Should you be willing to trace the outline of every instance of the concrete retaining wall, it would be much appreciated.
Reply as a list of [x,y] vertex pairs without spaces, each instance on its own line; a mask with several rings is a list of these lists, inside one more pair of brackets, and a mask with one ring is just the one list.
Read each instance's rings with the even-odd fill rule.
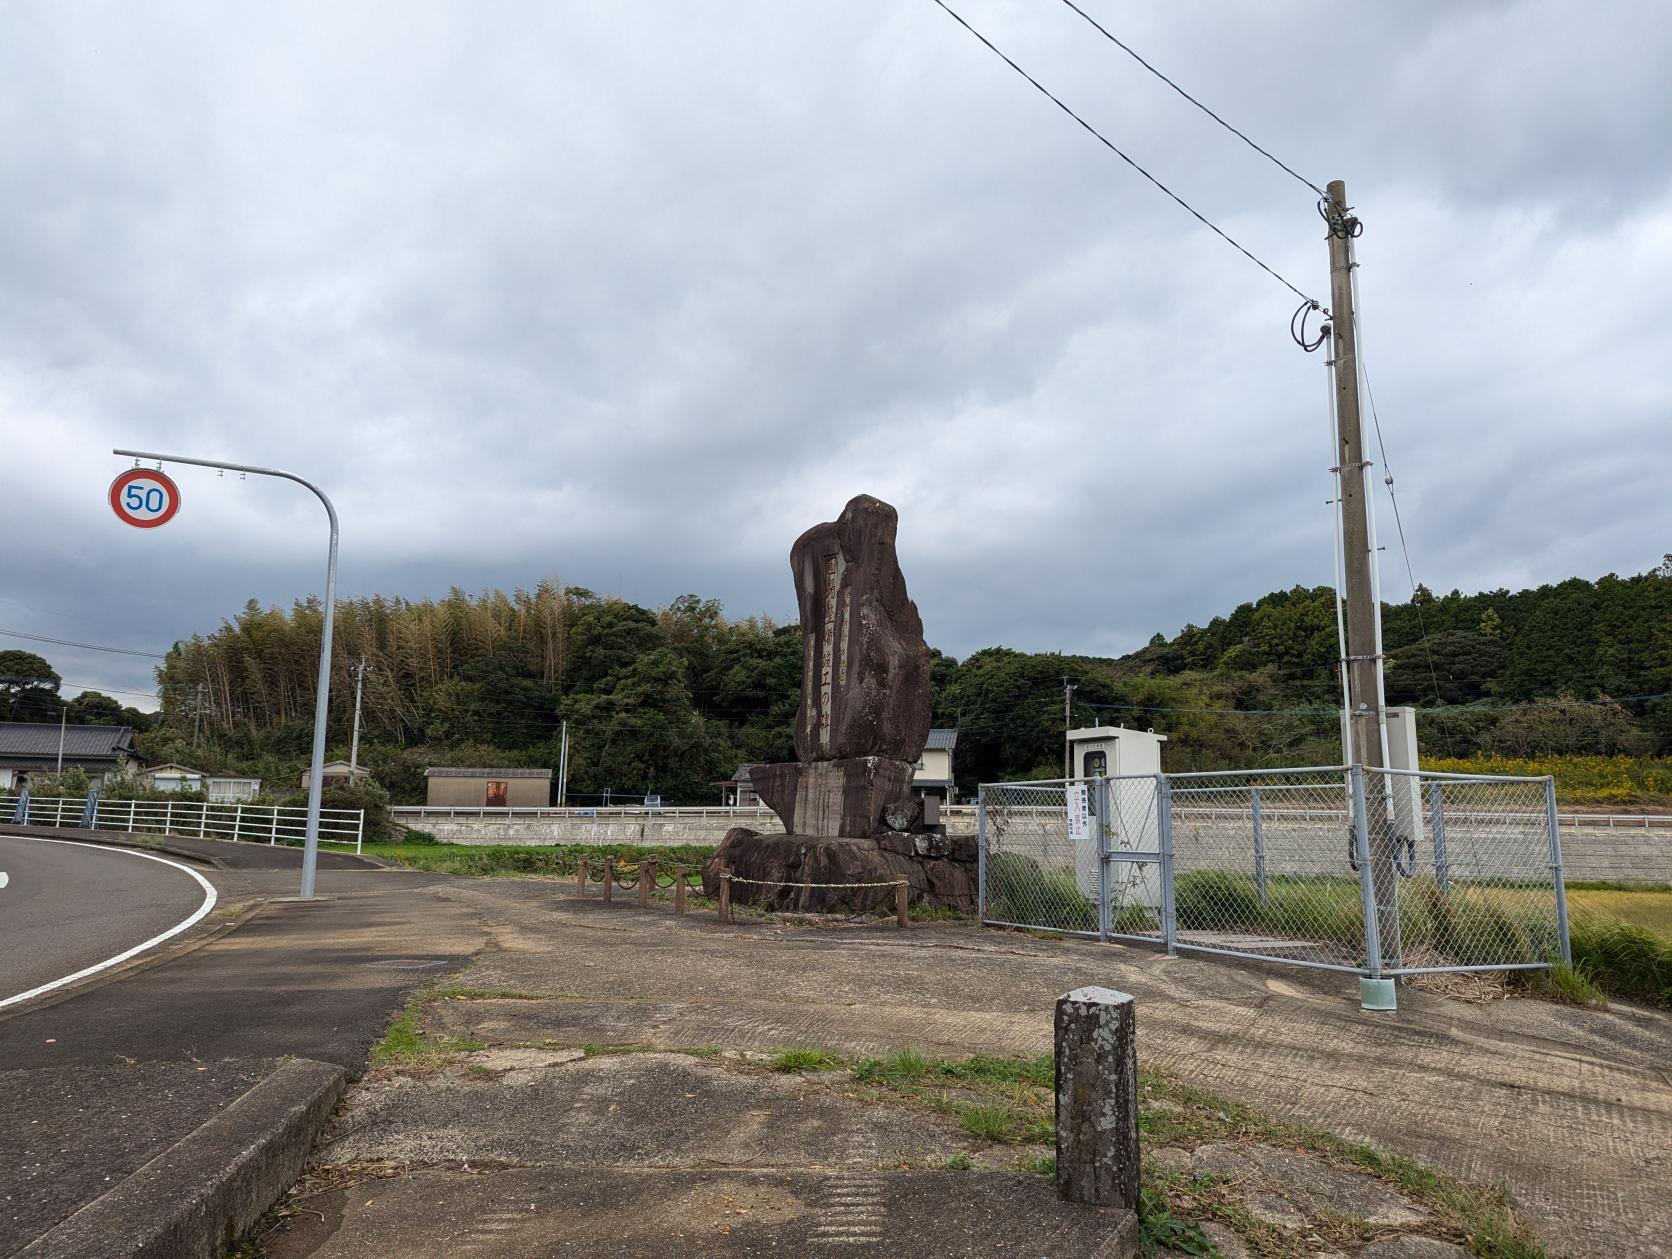
[[[743,826],[765,834],[782,834],[781,821],[769,810],[740,809],[678,810],[557,810],[494,812],[453,811],[398,807],[391,811],[396,823],[430,833],[443,842],[472,845],[629,844],[639,845],[718,844],[730,828]],[[974,808],[942,810],[949,833],[974,835],[976,828]]]

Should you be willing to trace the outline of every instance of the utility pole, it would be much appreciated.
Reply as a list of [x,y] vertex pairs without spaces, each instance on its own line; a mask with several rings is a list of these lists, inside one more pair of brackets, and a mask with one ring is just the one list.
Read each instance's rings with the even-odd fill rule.
[[357,780],[357,758],[359,737],[363,683],[368,668],[366,657],[361,654],[356,669],[356,686],[352,733],[351,737],[350,784],[354,785]]
[[1072,748],[1068,733],[1072,726],[1072,695],[1078,685],[1065,676],[1063,680],[1064,688],[1065,710],[1064,719],[1065,723],[1064,748],[1064,780],[1073,778]]
[[1337,440],[1336,450],[1342,534],[1345,593],[1346,657],[1342,662],[1347,682],[1348,722],[1354,761],[1365,768],[1366,827],[1383,966],[1400,966],[1402,955],[1394,836],[1387,808],[1388,793],[1383,754],[1379,677],[1381,671],[1379,620],[1373,573],[1370,476],[1362,434],[1354,299],[1352,242],[1359,229],[1357,220],[1350,215],[1343,180],[1328,183],[1328,241],[1331,281],[1331,324]]
[[193,701],[194,715],[194,725],[192,746],[195,752],[198,745],[202,711],[204,704],[205,683],[200,682],[196,688]]
[[569,752],[568,722],[564,719],[562,726],[558,776],[557,807],[566,807],[566,792]]
[[60,776],[63,771],[63,760],[67,727],[67,703],[61,709],[61,728],[56,767],[56,771]]

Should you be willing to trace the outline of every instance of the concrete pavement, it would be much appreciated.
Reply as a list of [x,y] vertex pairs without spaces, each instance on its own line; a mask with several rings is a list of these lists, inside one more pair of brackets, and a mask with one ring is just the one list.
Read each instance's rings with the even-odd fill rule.
[[[455,980],[481,995],[430,1003],[423,1016],[432,1033],[509,1047],[635,1046],[652,1051],[716,1046],[765,1051],[804,1046],[860,1055],[908,1048],[943,1054],[1048,1052],[1055,995],[1094,982],[1137,994],[1140,1062],[1271,1114],[1414,1157],[1479,1185],[1505,1185],[1553,1255],[1672,1255],[1672,1203],[1660,1188],[1672,1178],[1672,1017],[1626,1004],[1598,1013],[1523,998],[1477,1004],[1407,987],[1395,1016],[1363,1013],[1351,984],[1332,976],[943,924],[898,931],[747,923],[722,929],[709,913],[676,920],[666,908],[575,899],[568,884],[486,880],[442,885],[439,898],[476,907],[493,938]],[[528,1183],[527,1166],[558,1182],[614,1159],[623,1184],[654,1153],[632,1144],[639,1109],[654,1101],[672,1125],[692,1088],[570,1090],[556,1078],[512,1088],[478,1081],[469,1057],[458,1072],[357,1085],[316,1161],[321,1180],[380,1155],[459,1219]],[[687,1117],[688,1136],[650,1144],[678,1166],[713,1160],[762,1170],[764,1156],[733,1147],[739,1131],[779,1142],[782,1161],[801,1158],[769,1095]],[[408,1252],[422,1238],[417,1216],[371,1225],[361,1192],[345,1195],[329,1236],[285,1234],[269,1252],[284,1258]],[[592,1226],[574,1213],[548,1222],[544,1253],[561,1254],[563,1232]],[[469,1159],[471,1178],[441,1178],[432,1163]],[[470,1254],[522,1254],[479,1237]],[[356,1238],[405,1244],[355,1251]]]
[[[289,1165],[274,1193],[294,1174],[335,1091],[329,1081],[362,1070],[370,1047],[414,984],[457,964],[485,941],[472,910],[435,899],[438,877],[377,867],[321,869],[318,902],[293,903],[298,852],[261,846],[214,844],[219,869],[203,868],[228,912],[243,915],[235,929],[213,916],[134,965],[0,1015],[0,1254],[8,1254],[79,1220],[97,1219],[100,1201],[122,1201],[125,1228],[141,1229],[135,1203],[205,1219],[226,1203],[190,1200],[188,1184],[165,1185],[173,1167],[199,1182],[215,1167],[241,1169],[224,1180],[228,1201]],[[285,1116],[305,1113],[315,1118],[275,1145]],[[52,1253],[86,1255],[73,1237]],[[327,1065],[298,1072],[297,1058]],[[194,1253],[115,1249],[108,1253]],[[125,857],[135,867],[157,864]]]

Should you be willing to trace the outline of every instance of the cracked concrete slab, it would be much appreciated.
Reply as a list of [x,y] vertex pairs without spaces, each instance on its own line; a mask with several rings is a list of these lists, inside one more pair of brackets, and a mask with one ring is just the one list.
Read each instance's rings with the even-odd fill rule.
[[559,1066],[518,1071],[516,1083],[455,1069],[440,1075],[372,1078],[356,1089],[323,1138],[315,1163],[322,1168],[376,1161],[420,1165],[455,1162],[492,1165],[680,1167],[720,1166],[741,1168],[924,1164],[976,1148],[954,1120],[941,1116],[890,1116],[846,1103],[816,1076],[734,1071],[681,1054],[635,1053],[584,1058]]

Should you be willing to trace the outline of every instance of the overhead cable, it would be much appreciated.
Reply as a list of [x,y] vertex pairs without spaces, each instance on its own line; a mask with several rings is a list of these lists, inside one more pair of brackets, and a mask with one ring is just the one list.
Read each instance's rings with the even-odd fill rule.
[[1106,38],[1185,99],[1293,178],[1322,197],[1328,197],[1325,190],[1303,176],[1181,87],[1100,23],[1072,0],[1061,0],[1065,5],[1076,13]]
[[20,638],[32,641],[76,648],[162,660],[167,658],[162,654],[123,648],[91,644],[82,642],[32,634],[4,629],[0,629],[0,635]]
[[1303,301],[1322,306],[1206,217],[1107,138],[1090,123],[1025,70],[942,0],[932,1],[1037,90],[1109,150],[1193,217]]

